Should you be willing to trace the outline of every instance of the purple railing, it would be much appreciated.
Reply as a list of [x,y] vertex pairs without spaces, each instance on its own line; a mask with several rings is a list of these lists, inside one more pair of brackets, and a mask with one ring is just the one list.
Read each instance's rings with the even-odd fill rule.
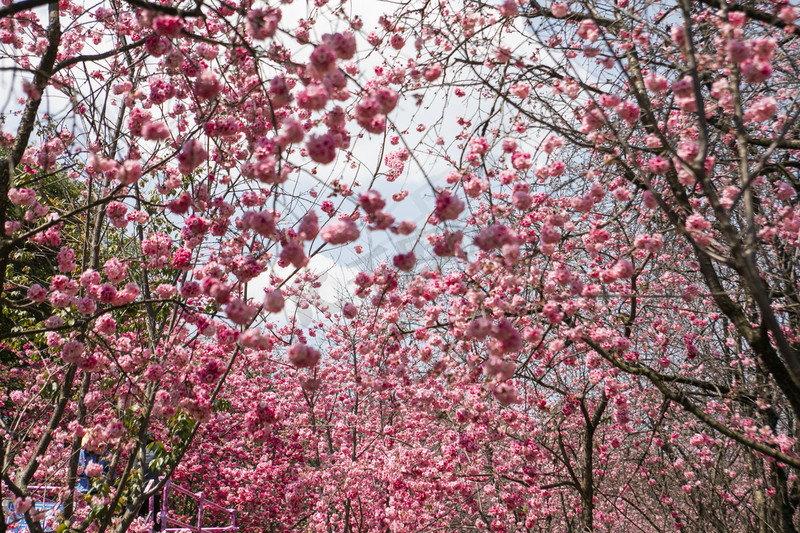
[[[217,533],[238,532],[240,528],[236,527],[236,510],[223,507],[206,499],[203,492],[195,493],[177,485],[168,480],[163,487],[161,508],[158,514],[161,531],[165,533]],[[57,495],[61,489],[60,487],[43,485],[30,485],[28,489],[34,501],[35,507],[41,511],[56,511],[60,513],[61,504],[58,500]],[[195,524],[190,524],[170,515],[168,502],[171,493],[186,496],[197,501],[197,516]],[[215,518],[224,517],[228,525],[220,526],[203,526],[204,512],[207,510],[215,511]],[[10,531],[17,532],[27,531],[26,525],[21,518],[10,525]],[[150,520],[155,506],[155,495],[149,499]],[[56,495],[49,499],[48,495]]]
[[[33,508],[36,512],[44,514],[44,532],[51,532],[55,530],[51,526],[61,511],[61,504],[58,500],[58,494],[61,489],[60,487],[44,485],[31,485],[28,487],[33,503]],[[10,533],[20,533],[27,532],[28,528],[23,515],[14,513],[13,503],[4,501],[7,531]],[[53,498],[47,497],[51,495],[55,496]]]
[[[173,532],[212,533],[239,532],[239,528],[236,525],[236,511],[216,504],[206,499],[203,492],[194,493],[173,483],[169,479],[162,490],[162,507],[159,518],[162,527],[161,531],[167,533]],[[197,501],[197,515],[196,524],[189,524],[169,514],[168,505],[169,494],[173,492],[181,494]],[[227,516],[231,524],[223,526],[202,526],[205,509],[210,509]],[[154,498],[151,498],[151,510],[154,504]]]

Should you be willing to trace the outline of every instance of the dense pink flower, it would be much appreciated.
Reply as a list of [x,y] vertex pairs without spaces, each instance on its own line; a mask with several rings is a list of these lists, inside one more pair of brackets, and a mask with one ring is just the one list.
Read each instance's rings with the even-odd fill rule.
[[393,260],[393,264],[398,270],[403,271],[411,271],[416,263],[416,258],[413,251],[405,254],[399,254],[394,256]]
[[172,212],[178,214],[185,214],[189,209],[191,207],[192,201],[191,195],[187,192],[184,192],[183,194],[174,200],[170,201],[167,205],[168,209]]
[[168,52],[171,47],[170,42],[166,39],[157,35],[152,35],[147,38],[144,44],[145,49],[150,56],[157,58],[162,56]]
[[106,275],[111,283],[118,283],[124,279],[127,275],[127,271],[128,267],[127,264],[114,257],[106,261],[103,268]]
[[315,211],[311,210],[303,218],[298,228],[298,235],[305,240],[313,240],[318,235],[319,231],[318,217]]
[[768,96],[766,97],[760,98],[749,106],[744,115],[745,119],[755,122],[762,122],[770,119],[776,114],[778,103],[774,97]]
[[61,356],[64,361],[68,363],[75,363],[79,361],[84,351],[84,344],[78,341],[67,341],[63,346],[61,352]]
[[285,302],[284,297],[280,289],[275,289],[266,293],[264,301],[264,309],[271,313],[276,313],[281,311],[284,307]]
[[162,122],[146,122],[142,127],[142,138],[146,140],[167,140],[170,136],[170,132],[166,124]]
[[658,175],[662,175],[667,173],[670,168],[670,162],[667,160],[659,156],[653,156],[648,162],[648,167],[651,172]]
[[295,343],[288,349],[287,354],[289,360],[291,364],[298,368],[309,368],[317,365],[320,358],[320,352],[315,348],[303,343]]
[[336,157],[336,143],[334,137],[328,133],[320,135],[310,135],[306,146],[308,151],[309,156],[313,161],[324,164],[328,164],[334,161]]
[[402,49],[405,43],[404,37],[399,33],[394,33],[390,38],[390,44],[394,49],[398,50]]
[[208,157],[208,153],[202,146],[201,142],[196,139],[191,139],[185,142],[182,149],[177,156],[179,171],[184,174],[189,174],[204,162]]
[[247,21],[246,26],[249,33],[257,40],[263,40],[272,37],[276,32],[280,21],[282,17],[282,13],[280,9],[276,8],[258,8],[250,10],[247,14]]
[[734,39],[729,41],[726,46],[726,50],[728,59],[733,62],[739,64],[750,58],[752,55],[752,50],[748,43]]
[[175,38],[179,36],[184,26],[183,19],[177,16],[171,15],[160,15],[153,18],[152,25],[153,30],[159,35],[169,38]]
[[359,237],[360,232],[354,221],[348,217],[343,217],[330,222],[321,230],[320,235],[326,242],[333,245],[344,244],[354,241]]
[[340,59],[348,60],[353,58],[357,49],[357,45],[355,37],[353,33],[349,31],[343,31],[345,32],[330,34],[324,34],[322,37],[322,42],[328,45],[335,51],[337,57]]
[[772,73],[772,66],[769,62],[758,59],[745,61],[741,66],[742,73],[746,82],[753,84],[759,84],[769,79]]
[[32,206],[34,203],[36,198],[36,194],[34,190],[25,188],[19,189],[15,188],[11,188],[8,192],[9,201],[13,204],[23,206]]
[[653,92],[660,94],[664,94],[669,86],[668,80],[664,77],[655,72],[651,72],[646,76],[644,78],[645,85],[647,89]]
[[239,325],[247,325],[252,321],[257,311],[255,307],[249,305],[240,299],[238,298],[234,298],[225,306],[225,312],[230,320]]
[[524,171],[528,171],[533,165],[533,157],[531,153],[525,152],[521,152],[517,151],[512,154],[512,165],[515,170]]
[[358,308],[351,302],[346,302],[342,308],[342,314],[345,318],[352,319],[356,317],[358,313]]
[[436,200],[435,215],[441,220],[456,220],[465,207],[465,203],[456,196],[446,190],[437,196]]
[[28,289],[26,297],[30,300],[36,302],[42,302],[46,299],[47,295],[47,290],[38,284],[34,284]]
[[552,15],[557,18],[563,18],[569,13],[569,9],[567,4],[560,2],[556,2],[552,4],[551,9]]
[[194,91],[198,98],[208,100],[214,99],[222,90],[222,84],[216,75],[210,70],[205,69],[199,73],[195,80]]
[[109,335],[113,333],[116,329],[116,322],[113,317],[109,314],[104,314],[96,319],[95,324],[95,331],[103,335]]

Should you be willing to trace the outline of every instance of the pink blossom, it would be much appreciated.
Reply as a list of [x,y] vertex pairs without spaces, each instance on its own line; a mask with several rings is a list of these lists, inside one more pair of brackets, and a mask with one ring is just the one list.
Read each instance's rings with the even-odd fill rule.
[[426,67],[423,72],[423,76],[427,82],[433,82],[441,76],[443,70],[441,64],[437,63]]
[[118,283],[124,279],[127,275],[127,270],[128,266],[117,258],[114,257],[106,261],[103,268],[106,275],[111,283]]
[[160,36],[168,38],[175,38],[179,36],[184,26],[183,19],[177,16],[171,15],[160,15],[153,18],[152,23],[152,29]]
[[86,269],[81,275],[79,279],[81,287],[87,288],[92,285],[96,285],[100,283],[101,278],[100,274],[96,271],[92,269]]
[[357,48],[355,37],[352,32],[346,31],[340,33],[322,35],[322,42],[333,48],[338,58],[341,59],[348,60],[353,58],[356,52]]
[[309,156],[313,161],[324,164],[328,164],[334,161],[336,157],[336,143],[334,137],[328,133],[320,135],[310,135],[306,146],[308,151]]
[[493,390],[492,394],[504,407],[519,402],[519,396],[516,389],[511,385],[506,382],[498,384]]
[[685,225],[687,230],[694,231],[703,231],[707,230],[711,228],[710,222],[705,219],[701,214],[695,213],[687,217]]
[[192,199],[191,196],[188,192],[184,192],[183,194],[174,200],[170,201],[167,205],[168,209],[172,212],[178,214],[185,214],[189,209],[192,203]]
[[321,353],[315,348],[303,343],[295,343],[287,351],[288,358],[291,364],[298,368],[308,368],[316,366],[318,364]]
[[166,299],[172,298],[177,292],[177,288],[173,285],[163,283],[158,285],[155,289],[155,293],[157,294],[159,298]]
[[68,363],[75,363],[79,361],[84,351],[85,346],[81,342],[72,340],[64,343],[61,350],[61,356],[64,361]]
[[319,232],[318,217],[315,211],[311,210],[303,218],[298,228],[298,235],[305,240],[312,240],[317,236]]
[[672,85],[672,89],[674,93],[677,97],[686,98],[693,97],[694,93],[694,85],[692,79],[687,76],[675,81]]
[[113,334],[116,328],[116,322],[110,314],[106,313],[97,318],[95,322],[95,331],[103,335],[109,335]]
[[183,174],[189,174],[204,162],[207,158],[208,154],[198,139],[190,139],[184,143],[182,150],[177,156],[177,159],[179,163],[178,169]]
[[765,62],[771,61],[774,52],[778,44],[774,38],[757,38],[750,41],[750,45],[752,46],[753,52],[758,59]]
[[560,2],[554,2],[551,7],[551,12],[554,17],[559,18],[563,18],[567,16],[569,12],[568,4]]
[[191,267],[192,261],[192,254],[191,250],[184,248],[177,248],[173,254],[170,265],[173,268],[180,270],[188,271]]
[[38,88],[35,84],[27,80],[23,80],[22,85],[23,92],[27,95],[29,99],[34,100],[39,100],[41,97],[41,93]]
[[197,281],[191,280],[185,282],[180,289],[180,293],[183,298],[193,298],[198,296],[202,293],[200,284]]
[[668,80],[664,77],[654,72],[652,72],[643,78],[647,89],[658,94],[664,94],[668,87]]
[[342,308],[342,315],[348,319],[352,319],[356,317],[358,313],[358,309],[356,305],[351,302],[346,302]]
[[499,7],[500,14],[505,17],[512,17],[518,13],[518,6],[516,0],[504,0],[502,4]]
[[670,167],[670,162],[667,160],[659,156],[653,156],[648,162],[648,169],[653,173],[659,175],[664,175],[669,171]]
[[791,199],[795,195],[795,191],[793,187],[789,183],[781,182],[778,186],[776,195],[778,199],[783,201]]
[[634,125],[638,121],[640,113],[639,107],[634,103],[630,101],[625,101],[617,108],[617,112],[620,118],[629,125]]
[[38,284],[33,284],[28,290],[26,295],[29,300],[36,302],[42,302],[46,300],[47,294],[47,290]]
[[755,102],[750,105],[744,114],[745,119],[755,122],[762,122],[768,120],[774,116],[777,110],[777,101],[774,97],[769,96],[760,98]]
[[604,94],[600,96],[599,101],[600,105],[605,108],[613,108],[617,106],[621,103],[621,97],[616,94]]
[[558,243],[561,239],[561,232],[555,227],[550,224],[544,224],[541,231],[540,238],[542,243],[547,244],[553,244]]
[[5,236],[11,236],[20,229],[21,225],[20,221],[5,221]]
[[56,257],[58,264],[58,268],[60,272],[65,272],[65,273],[74,271],[77,267],[74,261],[75,257],[75,252],[71,249],[67,247],[62,247]]
[[512,205],[517,209],[523,211],[530,209],[533,204],[533,199],[527,192],[520,190],[513,192],[512,199]]
[[405,43],[404,37],[399,33],[394,33],[391,37],[389,42],[392,47],[396,50],[402,49]]
[[633,264],[628,259],[622,259],[617,262],[613,268],[615,274],[617,278],[621,278],[626,279],[632,277],[634,273],[634,269]]
[[170,136],[170,132],[166,124],[162,122],[147,122],[142,127],[142,137],[146,140],[167,140]]
[[273,77],[269,84],[268,93],[270,97],[270,101],[273,106],[277,108],[283,107],[292,101],[292,97],[289,86],[283,76],[279,75]]
[[330,97],[328,89],[321,83],[317,82],[313,82],[297,94],[296,102],[299,107],[311,111],[324,109]]
[[413,251],[405,254],[401,254],[395,255],[393,259],[393,263],[396,268],[401,271],[411,271],[416,263],[416,259]]
[[177,95],[177,87],[167,79],[155,77],[149,80],[150,93],[149,98],[152,103],[156,105],[160,105],[173,98]]
[[14,500],[14,506],[15,512],[20,514],[25,513],[30,510],[33,505],[33,500],[29,497],[22,498],[17,496]]
[[320,235],[327,243],[334,245],[345,244],[356,240],[359,236],[360,232],[354,221],[348,217],[343,217],[330,222],[321,230]]
[[281,311],[284,307],[285,302],[284,297],[280,289],[274,289],[274,290],[267,292],[265,297],[264,304],[264,309],[271,313],[276,313]]
[[729,40],[726,46],[727,56],[730,61],[737,64],[741,64],[752,56],[752,50],[748,43],[737,40]]
[[19,189],[15,188],[11,188],[8,192],[9,201],[13,204],[23,206],[32,206],[34,203],[36,198],[36,194],[34,190],[25,188]]
[[769,79],[772,73],[772,67],[769,62],[758,59],[752,59],[744,62],[741,66],[742,73],[745,81],[752,84],[759,84]]
[[780,7],[778,11],[778,17],[782,20],[787,24],[794,24],[798,17],[798,8],[789,4],[787,4]]
[[683,47],[686,42],[686,32],[683,26],[682,26],[676,24],[671,26],[670,31],[670,35],[674,43],[679,47]]
[[279,258],[280,263],[284,265],[288,263],[289,264],[296,268],[301,268],[307,264],[309,260],[305,253],[301,244],[296,241],[292,240],[283,244]]
[[453,220],[457,219],[460,213],[464,210],[465,206],[464,202],[457,197],[451,194],[449,191],[445,190],[437,196],[435,212],[436,216],[441,220]]
[[195,79],[194,90],[196,96],[201,99],[206,100],[214,99],[222,90],[222,84],[216,75],[211,70],[205,69],[200,72]]
[[337,56],[336,52],[332,47],[325,44],[319,44],[312,52],[309,59],[311,67],[320,75],[325,75],[331,73],[337,66],[336,62]]
[[591,42],[596,42],[600,35],[600,31],[596,23],[591,19],[583,19],[579,24],[577,32],[578,36]]
[[166,54],[171,48],[170,42],[166,39],[157,35],[152,35],[147,38],[144,44],[145,49],[150,56],[157,58]]
[[526,83],[518,83],[509,87],[509,91],[512,95],[517,97],[523,99],[527,98],[530,92],[531,88],[530,84]]
[[239,325],[246,325],[250,323],[255,316],[257,309],[249,305],[240,299],[238,298],[234,298],[225,306],[225,312],[230,320]]
[[77,299],[75,306],[77,311],[82,314],[87,315],[91,315],[96,311],[97,307],[96,303],[89,297],[81,297]]
[[247,14],[247,21],[246,25],[248,32],[252,35],[254,39],[263,40],[274,36],[282,16],[281,10],[277,8],[259,8],[251,9]]

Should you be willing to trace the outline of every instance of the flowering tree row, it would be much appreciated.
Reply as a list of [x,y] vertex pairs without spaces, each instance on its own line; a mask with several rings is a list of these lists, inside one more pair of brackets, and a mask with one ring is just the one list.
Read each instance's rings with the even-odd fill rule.
[[[794,531],[800,528],[797,438],[800,392],[797,193],[800,189],[797,7],[785,2],[644,2],[412,2],[388,7],[375,28],[365,27],[347,4],[309,6],[297,26],[286,25],[287,6],[227,2],[152,4],[133,0],[93,8],[31,1],[0,7],[4,58],[14,62],[21,97],[0,166],[4,317],[3,484],[20,509],[30,505],[29,484],[63,485],[61,522],[73,530],[146,530],[136,513],[145,497],[138,460],[154,430],[159,468],[241,510],[247,530],[380,531],[593,531],[642,530]],[[304,266],[329,247],[354,243],[366,231],[413,237],[415,245],[357,274],[339,310],[326,309],[312,292],[321,282]],[[98,492],[76,507],[80,448],[110,455],[107,475],[93,467]],[[419,221],[396,220],[391,207],[421,175]],[[356,141],[386,135],[389,147],[365,172]],[[321,312],[309,327],[274,317],[287,302]],[[252,294],[247,283],[268,278],[266,294]],[[29,510],[31,530],[42,530]]]
[[[158,468],[165,480],[180,462],[200,426],[219,408],[221,386],[247,350],[284,355],[297,367],[315,366],[320,352],[306,343],[305,332],[290,325],[264,326],[264,318],[283,309],[285,298],[314,280],[278,275],[278,266],[298,273],[321,248],[351,243],[362,230],[347,201],[354,184],[317,173],[340,156],[345,165],[352,157],[353,138],[382,134],[399,97],[384,75],[361,76],[355,63],[360,20],[332,8],[311,8],[297,30],[281,22],[284,6],[260,6],[247,2],[180,3],[112,2],[89,6],[73,2],[26,1],[5,4],[0,10],[0,55],[6,70],[0,177],[0,282],[3,307],[3,354],[2,481],[4,498],[12,499],[33,532],[54,525],[76,531],[123,531],[148,527],[138,515],[141,504],[161,486],[144,490],[142,463],[150,432],[154,433]],[[31,484],[60,486],[61,515],[46,517],[32,508]],[[95,483],[89,497],[75,490],[81,475]],[[400,231],[388,213],[374,229]],[[247,283],[261,276],[269,294],[247,289]],[[102,459],[102,463],[79,464],[80,450]],[[317,17],[326,22],[320,32],[313,25]],[[326,191],[318,200],[314,188]]]

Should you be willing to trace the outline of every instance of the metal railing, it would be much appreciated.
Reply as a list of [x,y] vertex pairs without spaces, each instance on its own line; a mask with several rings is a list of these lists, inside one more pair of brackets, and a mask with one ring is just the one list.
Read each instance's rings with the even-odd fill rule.
[[[161,492],[161,509],[157,511],[158,519],[157,523],[161,525],[160,531],[164,533],[231,533],[240,531],[236,524],[236,510],[223,507],[207,499],[203,492],[195,493],[177,485],[168,479]],[[41,512],[46,512],[51,519],[61,512],[62,504],[57,497],[62,487],[43,485],[30,485],[28,489],[33,500],[32,507]],[[195,523],[191,524],[171,515],[169,507],[169,497],[171,493],[186,496],[197,502],[197,515]],[[11,533],[20,533],[27,532],[28,528],[23,516],[15,514],[12,501],[4,501],[7,530]],[[204,513],[208,510],[214,511],[217,517],[221,514],[229,524],[222,526],[203,526]],[[152,522],[156,499],[155,495],[150,497],[149,502],[150,513],[147,520]],[[56,531],[46,527],[44,531]],[[56,497],[50,498],[51,494]]]
[[[225,508],[206,499],[203,492],[194,493],[173,483],[168,479],[163,489],[161,510],[159,514],[159,522],[162,527],[161,532],[168,533],[188,532],[195,533],[215,533],[238,532],[240,528],[236,527],[236,513],[234,509]],[[169,494],[173,492],[187,496],[197,501],[197,516],[195,525],[185,522],[169,514],[168,505]],[[203,521],[205,509],[210,509],[227,516],[231,524],[223,526],[204,526]],[[154,504],[153,498],[151,498],[151,510]]]

